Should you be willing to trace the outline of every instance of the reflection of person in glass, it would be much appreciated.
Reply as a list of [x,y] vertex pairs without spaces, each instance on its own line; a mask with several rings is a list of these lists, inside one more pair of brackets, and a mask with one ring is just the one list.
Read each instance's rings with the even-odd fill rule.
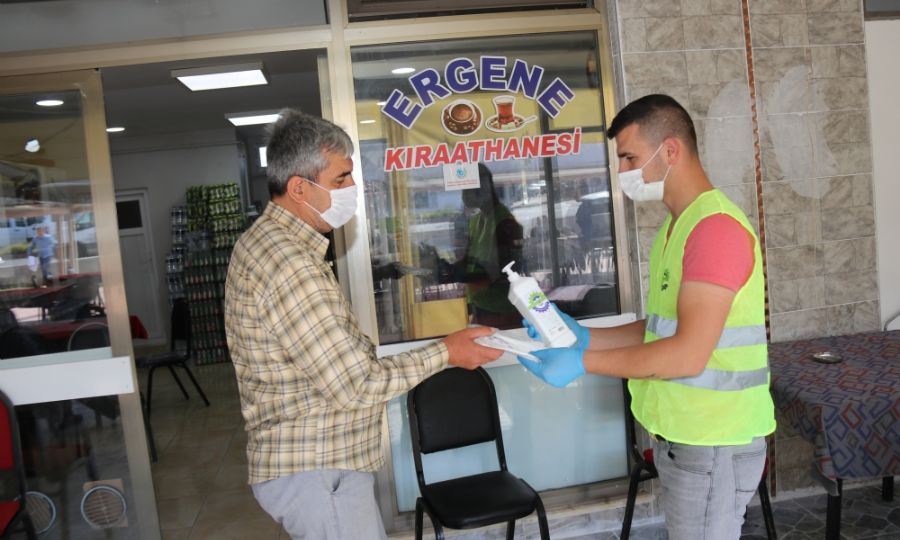
[[44,226],[39,226],[36,230],[36,236],[33,238],[28,251],[29,255],[38,257],[44,284],[48,284],[52,278],[51,263],[55,247],[57,243],[49,232],[48,227]]
[[461,280],[466,284],[466,296],[473,322],[500,328],[519,326],[522,318],[508,300],[509,283],[501,269],[511,261],[515,261],[514,270],[523,271],[522,262],[523,229],[508,208],[500,201],[494,186],[492,173],[485,164],[479,163],[480,187],[464,190],[462,196],[465,207],[477,211],[468,221],[466,250],[462,260]]
[[372,473],[384,465],[382,423],[386,402],[409,391],[427,377],[452,365],[471,369],[497,358],[502,352],[476,344],[473,339],[493,333],[490,328],[466,328],[422,348],[377,358],[374,344],[362,330],[325,257],[329,242],[326,234],[345,225],[356,213],[357,189],[353,176],[352,141],[342,129],[327,121],[286,108],[269,131],[267,172],[271,203],[235,244],[227,272],[224,306],[227,341],[237,378],[248,439],[249,480],[258,503],[294,538],[334,539],[387,539],[374,495]]

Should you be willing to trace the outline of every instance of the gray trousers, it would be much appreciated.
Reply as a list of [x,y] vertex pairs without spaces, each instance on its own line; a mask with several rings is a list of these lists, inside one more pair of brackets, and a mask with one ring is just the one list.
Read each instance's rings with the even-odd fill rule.
[[665,516],[669,540],[736,540],[740,538],[745,510],[759,484],[764,466],[766,449],[765,437],[757,437],[750,444],[737,446],[694,446],[653,440],[654,461],[658,471],[662,488],[661,503]]
[[386,535],[374,494],[374,478],[372,474],[345,470],[318,470],[298,473],[252,485],[253,494],[262,508],[280,524],[293,540],[386,540]]

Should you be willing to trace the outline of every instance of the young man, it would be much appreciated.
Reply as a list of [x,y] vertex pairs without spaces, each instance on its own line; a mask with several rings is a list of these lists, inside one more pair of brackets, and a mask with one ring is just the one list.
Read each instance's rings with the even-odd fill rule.
[[33,239],[29,247],[29,254],[38,257],[40,265],[44,285],[49,285],[52,278],[51,264],[57,242],[49,232],[49,228],[45,225],[41,225],[36,228],[36,235]]
[[386,538],[374,494],[372,472],[382,467],[382,415],[387,401],[408,391],[425,378],[451,365],[472,369],[497,358],[502,352],[475,344],[472,339],[494,332],[489,328],[465,329],[418,350],[378,359],[372,341],[363,333],[324,256],[329,242],[322,234],[344,225],[355,213],[358,191],[352,175],[352,143],[347,134],[329,121],[286,109],[271,130],[267,149],[270,204],[234,246],[226,281],[225,320],[228,345],[235,366],[248,438],[249,481],[260,505],[294,538],[357,540]]
[[769,394],[764,304],[764,283],[759,242],[751,225],[741,210],[711,185],[700,162],[694,127],[689,115],[671,96],[649,95],[627,105],[612,121],[607,135],[615,139],[619,162],[618,180],[625,194],[636,201],[662,200],[670,212],[654,240],[651,251],[646,320],[610,329],[586,329],[564,315],[579,340],[572,348],[537,351],[540,363],[520,358],[525,367],[550,384],[562,387],[586,372],[628,378],[634,416],[652,436],[655,460],[662,486],[661,503],[665,513],[669,539],[739,539],[744,511],[759,482],[765,459],[765,436],[775,430],[774,408]]

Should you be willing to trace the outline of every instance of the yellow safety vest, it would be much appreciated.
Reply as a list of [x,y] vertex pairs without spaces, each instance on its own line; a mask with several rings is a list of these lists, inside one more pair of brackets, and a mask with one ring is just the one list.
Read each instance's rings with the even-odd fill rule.
[[670,213],[658,232],[651,248],[645,343],[675,335],[677,325],[677,302],[682,278],[684,249],[689,235],[702,219],[715,214],[724,214],[736,219],[754,238],[754,265],[751,275],[735,296],[721,336],[703,372],[697,376],[662,380],[645,380],[633,379],[629,381],[633,415],[648,431],[672,442],[707,446],[748,444],[754,437],[771,434],[775,429],[774,408],[769,389],[762,261],[759,243],[754,230],[741,210],[717,189],[703,193],[691,203],[676,222],[667,240],[672,217]]

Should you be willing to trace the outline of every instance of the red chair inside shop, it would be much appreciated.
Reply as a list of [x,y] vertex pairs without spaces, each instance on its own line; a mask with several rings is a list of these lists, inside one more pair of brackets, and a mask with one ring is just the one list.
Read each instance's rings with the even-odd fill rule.
[[[631,469],[629,487],[620,540],[625,540],[629,539],[639,482],[653,479],[658,477],[658,472],[655,466],[653,449],[649,448],[642,450],[637,446],[636,437],[635,421],[631,412],[631,398],[627,385],[627,379],[623,379],[623,393],[625,400],[625,408],[627,443],[633,464]],[[768,459],[767,457],[757,491],[759,496],[767,536],[768,540],[777,540],[777,534],[766,482],[768,474]]]
[[[28,539],[37,539],[34,527],[25,507],[26,503],[26,496],[25,473],[20,444],[18,426],[14,408],[8,397],[0,390],[0,489],[0,538],[10,538],[15,531],[24,530]],[[16,486],[13,491],[7,492],[5,486]],[[8,482],[7,477],[14,477],[14,481]]]

